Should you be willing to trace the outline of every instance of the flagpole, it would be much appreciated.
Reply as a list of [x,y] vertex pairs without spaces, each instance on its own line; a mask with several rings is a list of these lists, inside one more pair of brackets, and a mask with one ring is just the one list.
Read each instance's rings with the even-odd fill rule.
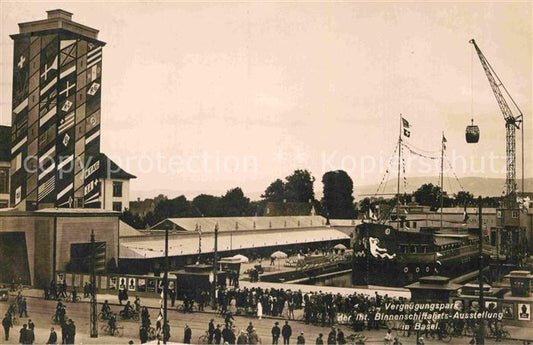
[[444,194],[443,187],[443,164],[444,144],[444,132],[442,133],[441,146],[441,159],[440,180],[440,228],[442,232],[443,224],[443,192]]
[[401,154],[402,150],[401,145],[402,138],[401,140],[402,130],[402,115],[400,112],[400,125],[399,129],[398,148],[398,153],[399,151],[398,160],[398,167],[397,188],[397,201],[396,205],[397,221],[397,229],[398,231],[400,227],[399,206],[400,186],[400,179],[401,159]]

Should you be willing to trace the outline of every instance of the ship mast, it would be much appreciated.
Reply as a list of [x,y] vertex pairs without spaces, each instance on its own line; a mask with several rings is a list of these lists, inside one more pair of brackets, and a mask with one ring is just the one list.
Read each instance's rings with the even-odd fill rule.
[[441,157],[440,178],[440,229],[442,232],[443,226],[443,196],[444,192],[443,187],[443,159],[445,147],[445,144],[446,140],[443,131],[442,135],[441,148]]
[[398,163],[397,184],[397,200],[396,204],[397,224],[397,230],[401,229],[400,228],[399,206],[400,204],[399,200],[400,196],[400,172],[401,166],[402,138],[402,125],[403,121],[402,119],[402,115],[400,112],[400,124],[399,128],[398,147],[398,152],[399,150],[398,159]]

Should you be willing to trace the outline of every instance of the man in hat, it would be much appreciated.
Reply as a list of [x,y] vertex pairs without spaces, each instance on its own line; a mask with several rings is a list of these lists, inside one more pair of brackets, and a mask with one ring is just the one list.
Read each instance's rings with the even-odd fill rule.
[[281,332],[279,325],[279,322],[276,321],[273,326],[271,331],[272,337],[272,345],[278,345],[278,342]]
[[292,329],[288,322],[289,321],[285,321],[285,324],[282,329],[283,343],[285,345],[289,345],[291,334],[292,336]]
[[297,338],[297,345],[305,345],[305,343],[304,332],[301,332],[299,336]]
[[48,340],[46,344],[49,345],[56,345],[57,343],[57,335],[53,327],[52,327],[50,331],[49,339]]
[[324,344],[323,339],[323,334],[321,333],[319,333],[319,335],[316,340],[315,344],[318,345],[322,345]]
[[212,344],[213,342],[214,333],[215,333],[214,319],[211,319],[208,326],[208,344]]
[[192,332],[190,327],[189,327],[187,323],[185,326],[184,333],[184,343],[186,344],[190,344],[192,336]]

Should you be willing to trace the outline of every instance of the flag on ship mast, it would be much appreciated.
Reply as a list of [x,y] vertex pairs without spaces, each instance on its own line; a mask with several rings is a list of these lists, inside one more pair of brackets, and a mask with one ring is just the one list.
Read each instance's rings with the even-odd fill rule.
[[442,140],[443,149],[446,149],[446,146],[447,140],[446,138],[443,133]]
[[401,115],[403,133],[405,137],[410,137],[411,132],[410,131],[410,125],[408,121],[402,116]]

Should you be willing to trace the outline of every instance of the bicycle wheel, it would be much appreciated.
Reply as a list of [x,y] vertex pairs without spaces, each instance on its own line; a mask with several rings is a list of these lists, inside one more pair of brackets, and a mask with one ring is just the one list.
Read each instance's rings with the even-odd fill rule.
[[441,340],[446,343],[449,343],[450,342],[452,338],[451,333],[450,333],[446,331],[441,335],[441,337],[440,341]]
[[101,322],[106,320],[105,316],[103,312],[100,312],[98,315],[98,320],[101,321]]
[[207,344],[207,336],[205,335],[203,335],[199,337],[198,340],[198,344]]
[[124,331],[123,327],[117,327],[116,332],[115,330],[115,334],[119,337],[122,337],[123,335],[123,329]]
[[148,332],[148,337],[151,341],[152,340],[156,339],[156,331],[154,327],[149,327]]
[[135,313],[132,315],[132,319],[135,321],[139,321],[140,318],[139,313]]

